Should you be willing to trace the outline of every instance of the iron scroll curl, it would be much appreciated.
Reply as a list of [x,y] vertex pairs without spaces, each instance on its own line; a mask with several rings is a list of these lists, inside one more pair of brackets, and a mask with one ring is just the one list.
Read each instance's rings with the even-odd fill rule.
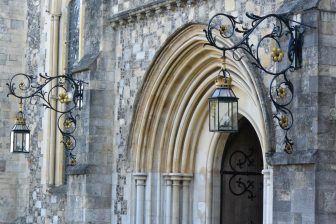
[[[269,93],[271,101],[275,108],[275,113],[273,116],[284,133],[284,151],[292,154],[294,142],[289,136],[289,132],[293,125],[294,119],[290,107],[293,100],[294,92],[294,87],[288,76],[289,72],[292,72],[301,67],[302,57],[301,51],[303,42],[303,34],[306,26],[298,22],[292,20],[280,14],[269,14],[265,16],[260,16],[250,13],[246,13],[246,17],[250,20],[248,26],[234,16],[223,13],[218,13],[210,19],[207,27],[204,31],[208,43],[205,44],[213,47],[223,52],[223,56],[227,52],[231,52],[234,60],[239,61],[244,57],[248,56],[252,64],[266,74],[273,76],[269,88]],[[271,59],[270,66],[266,66],[263,60],[265,56],[268,52]],[[230,39],[233,44],[228,46],[223,44],[219,39]],[[257,27],[268,27],[267,32],[260,33]],[[252,35],[260,36],[257,41],[253,41]],[[238,52],[244,54],[238,58]],[[261,54],[262,50],[264,54]]]

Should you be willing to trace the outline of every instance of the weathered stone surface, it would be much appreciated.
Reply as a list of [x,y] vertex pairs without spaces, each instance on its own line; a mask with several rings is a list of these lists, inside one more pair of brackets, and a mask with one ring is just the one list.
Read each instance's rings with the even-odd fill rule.
[[0,172],[5,172],[6,170],[6,161],[4,160],[0,160]]
[[316,161],[316,157],[317,151],[315,150],[309,150],[305,151],[296,151],[292,154],[288,154],[284,152],[277,152],[267,155],[267,159],[269,164],[274,166],[277,165],[286,165],[305,164],[314,164]]
[[85,71],[89,70],[91,66],[95,63],[99,55],[99,51],[98,53],[85,55],[78,63],[74,64],[73,68],[71,72],[72,73],[76,73]]
[[277,11],[278,14],[289,13],[295,13],[300,12],[318,7],[319,0],[285,0],[281,6]]

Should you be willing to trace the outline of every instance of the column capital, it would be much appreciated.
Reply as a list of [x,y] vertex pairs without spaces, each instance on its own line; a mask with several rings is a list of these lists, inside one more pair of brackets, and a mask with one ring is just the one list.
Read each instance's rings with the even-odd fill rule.
[[133,173],[133,177],[136,179],[146,179],[147,177],[147,173]]
[[193,174],[189,173],[164,173],[163,176],[165,179],[177,180],[176,179],[182,180],[187,179],[191,179],[193,176]]
[[193,174],[189,173],[164,173],[163,176],[165,180],[166,180],[169,185],[173,183],[173,185],[175,185],[179,184],[179,181],[188,182],[192,180]]
[[193,174],[191,173],[187,173],[183,174],[182,180],[185,181],[191,181],[193,178]]
[[136,185],[145,185],[146,180],[147,178],[147,174],[145,173],[134,173],[133,176],[136,182]]
[[180,178],[175,178],[177,179],[172,179],[172,185],[175,186],[180,186],[181,182],[180,184],[181,180]]

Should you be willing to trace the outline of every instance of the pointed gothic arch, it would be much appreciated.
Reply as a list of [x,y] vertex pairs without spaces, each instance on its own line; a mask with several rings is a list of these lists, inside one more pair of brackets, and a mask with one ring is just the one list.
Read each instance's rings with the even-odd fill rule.
[[[217,208],[221,206],[215,194],[220,194],[220,183],[215,182],[220,180],[220,164],[228,134],[208,132],[208,99],[214,88],[214,83],[220,67],[222,52],[203,44],[207,43],[203,30],[206,25],[196,24],[188,24],[170,37],[156,55],[145,76],[137,97],[128,144],[128,157],[133,168],[136,182],[136,220],[141,223],[145,219],[151,219],[153,211],[156,215],[158,222],[171,224],[188,223],[189,218],[194,222],[209,223],[218,223],[220,212]],[[261,144],[264,168],[267,169],[265,154],[271,150],[274,131],[271,118],[270,105],[267,100],[262,80],[246,59],[236,62],[229,53],[226,62],[233,79],[233,89],[239,99],[239,107],[238,111],[241,117],[245,117],[253,127]],[[179,208],[182,181],[187,190],[183,191],[183,209]],[[146,204],[149,208],[143,215],[144,197],[146,197]],[[162,178],[166,181],[166,189],[160,188]],[[152,199],[152,194],[156,195],[156,200]],[[159,203],[164,203],[166,207],[162,207]],[[229,41],[222,44],[231,45]],[[190,189],[188,186],[192,178]],[[267,208],[271,212],[273,208]]]
[[[164,45],[154,58],[152,63],[145,77],[137,99],[128,146],[130,158],[137,172],[157,171],[168,172],[193,172],[196,147],[199,141],[202,128],[207,121],[207,99],[213,90],[213,84],[220,66],[221,52],[208,46],[204,46],[206,40],[203,31],[205,26],[198,24],[189,24],[176,32]],[[270,106],[267,102],[261,81],[246,60],[237,62],[228,54],[227,66],[233,77],[234,90],[239,98],[239,113],[248,119],[255,129],[260,140],[264,154],[270,150],[273,130],[269,114]],[[218,133],[209,133],[210,139],[215,137]],[[230,45],[229,41],[225,44]]]

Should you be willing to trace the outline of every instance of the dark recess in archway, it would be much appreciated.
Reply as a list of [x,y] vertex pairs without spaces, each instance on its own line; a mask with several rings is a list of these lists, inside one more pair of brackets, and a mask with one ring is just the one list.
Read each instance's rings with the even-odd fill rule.
[[261,224],[263,217],[263,177],[261,173],[263,166],[262,151],[258,137],[253,127],[246,118],[239,119],[239,132],[230,135],[225,148],[222,160],[221,171],[221,224]]

